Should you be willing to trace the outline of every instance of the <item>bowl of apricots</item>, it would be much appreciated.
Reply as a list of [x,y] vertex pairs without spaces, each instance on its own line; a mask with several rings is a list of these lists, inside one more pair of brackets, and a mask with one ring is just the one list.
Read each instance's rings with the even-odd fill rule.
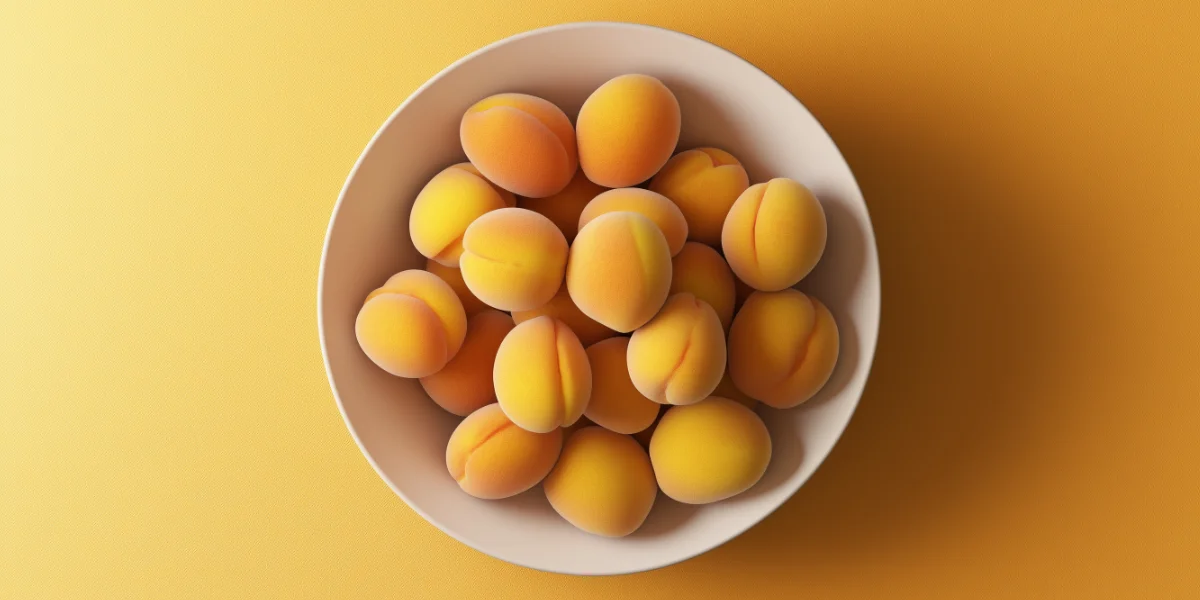
[[756,524],[795,494],[832,449],[850,420],[866,384],[879,328],[880,278],[873,232],[864,199],[846,162],[820,124],[786,89],[745,60],[710,43],[666,29],[617,23],[577,23],[526,32],[485,47],[448,67],[406,99],[370,141],[347,180],[330,221],[318,281],[318,327],[329,380],[350,433],[381,478],[418,514],[460,542],[505,561],[552,572],[591,575],[631,573],[665,566],[713,549]]

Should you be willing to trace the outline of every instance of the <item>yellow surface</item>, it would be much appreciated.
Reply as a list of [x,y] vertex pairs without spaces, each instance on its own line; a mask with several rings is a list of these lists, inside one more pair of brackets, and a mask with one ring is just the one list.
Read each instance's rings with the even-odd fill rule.
[[[72,5],[42,0],[4,0],[0,16],[0,598],[452,598],[456,599],[607,598],[1182,598],[1200,589],[1200,241],[1200,10],[1194,1],[1131,3],[1119,12],[1044,2],[996,3],[993,11],[954,2],[660,2],[610,0],[511,8],[483,2],[204,2],[120,1]],[[493,560],[446,537],[405,506],[369,468],[344,428],[325,381],[315,327],[315,277],[329,212],[346,174],[375,129],[407,94],[445,65],[483,44],[529,28],[577,19],[622,19],[669,26],[721,43],[761,66],[799,96],[832,132],[858,176],[875,219],[884,274],[884,323],[876,367],[858,415],[829,460],[795,498],[760,526],[708,555],[658,572],[588,580],[537,573]]]

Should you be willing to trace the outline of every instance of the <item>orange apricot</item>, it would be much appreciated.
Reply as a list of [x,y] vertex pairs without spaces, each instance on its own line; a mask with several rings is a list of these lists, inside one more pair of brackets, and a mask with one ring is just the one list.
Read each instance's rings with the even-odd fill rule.
[[588,317],[618,332],[630,332],[646,323],[656,314],[667,298],[671,280],[671,256],[665,236],[653,222],[640,214],[629,212],[615,212],[599,216],[582,228],[570,250],[566,276],[566,285],[572,301]]
[[434,402],[452,414],[464,417],[485,405],[496,401],[493,383],[493,370],[496,354],[502,341],[515,325],[509,315],[491,309],[487,309],[469,318],[465,339],[458,353],[438,372],[420,379],[421,385]]
[[729,333],[729,373],[733,384],[747,395],[775,408],[790,408],[808,400],[824,386],[836,365],[839,349],[839,337],[837,325],[828,309],[816,299],[796,290],[788,289],[777,292],[757,292],[751,295],[735,317]]
[[628,211],[641,214],[655,223],[663,233],[668,243],[669,251],[673,257],[679,253],[688,237],[688,225],[678,207],[668,199],[660,194],[640,188],[620,188],[607,191],[598,195],[585,207],[580,216],[579,227],[583,227],[600,215],[620,211]]
[[518,427],[508,419],[497,404],[489,404],[478,409],[461,421],[452,434],[447,446],[446,459],[448,472],[465,492],[480,499],[499,499],[513,496],[534,487],[548,475],[560,454],[564,434],[558,429],[545,433],[533,433]]
[[541,98],[524,94],[504,93],[485,98],[468,109],[460,124],[460,137],[463,149],[470,161],[488,180],[520,196],[539,198],[559,193],[568,183],[577,169],[578,161],[575,132],[568,117],[555,105]]
[[650,182],[650,189],[671,199],[679,207],[687,221],[689,229],[689,239],[714,246],[719,246],[723,224],[730,209],[741,193],[745,191],[749,184],[746,171],[737,159],[725,151],[706,147],[681,152],[672,157]]
[[613,188],[631,187],[649,179],[663,167],[674,151],[679,138],[681,123],[679,104],[673,93],[658,79],[646,75],[631,74],[616,77],[603,84],[589,96],[581,108],[576,126],[580,166],[590,180],[600,185]]
[[466,316],[461,303],[450,286],[436,276],[425,271],[413,269],[398,273],[368,295],[356,318],[355,331],[360,347],[372,362],[393,375],[410,378],[424,377],[440,370],[453,358],[463,344],[467,327]]

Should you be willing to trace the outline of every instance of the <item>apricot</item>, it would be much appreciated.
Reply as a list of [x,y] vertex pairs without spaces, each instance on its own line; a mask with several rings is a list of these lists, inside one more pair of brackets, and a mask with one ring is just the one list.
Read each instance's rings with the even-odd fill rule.
[[826,217],[820,203],[806,187],[790,179],[778,178],[748,187],[730,209],[722,230],[721,243],[725,257],[735,275],[757,291],[778,291],[796,284],[813,269],[823,254],[827,233]]
[[517,311],[513,313],[513,320],[518,324],[539,316],[549,316],[564,322],[579,339],[582,345],[587,347],[601,340],[616,336],[616,332],[595,321],[586,315],[574,304],[564,285],[549,302],[535,309],[526,311]]
[[359,345],[370,360],[389,373],[400,377],[415,378],[431,375],[444,367],[456,355],[463,343],[467,328],[466,316],[461,303],[449,285],[434,275],[422,270],[412,269],[395,274],[380,287],[369,294],[356,318],[355,331]]
[[790,408],[808,400],[824,386],[836,365],[839,349],[839,332],[833,316],[823,304],[799,291],[789,289],[777,292],[757,292],[751,295],[734,319],[729,335],[730,375],[732,382],[749,396],[775,408]]
[[469,318],[465,339],[458,353],[438,372],[420,379],[421,385],[433,401],[452,414],[466,416],[483,406],[496,401],[493,383],[493,367],[497,351],[502,341],[514,326],[513,319],[507,314],[495,310],[487,309]]
[[[506,207],[515,207],[517,204],[517,200],[514,194],[488,181],[488,182],[501,197]],[[469,162],[453,164],[452,168],[464,170],[486,180],[486,178],[474,165]]]
[[426,257],[446,266],[457,267],[463,250],[462,241],[465,230],[478,217],[488,212],[505,206],[505,201],[487,180],[458,165],[447,168],[435,175],[418,194],[412,205],[409,220],[409,234],[416,250]]
[[629,212],[615,212],[599,216],[581,228],[570,250],[566,275],[566,285],[572,301],[585,315],[617,332],[630,332],[648,322],[661,308],[667,297],[671,279],[671,256],[665,236],[653,222],[640,214]]
[[518,206],[540,213],[550,219],[562,232],[568,241],[573,241],[578,231],[580,215],[588,203],[607,188],[592,183],[581,170],[577,170],[574,176],[565,188],[556,194],[543,198],[520,198],[517,202]]
[[696,404],[670,408],[659,422],[650,443],[649,453],[658,485],[665,495],[677,501],[689,504],[705,504],[722,500],[743,492],[757,483],[767,469],[772,451],[771,439],[764,423],[753,411],[730,399],[713,396]]
[[626,360],[629,338],[617,337],[604,340],[588,347],[586,351],[591,367],[593,383],[591,398],[584,415],[596,424],[617,433],[633,434],[648,428],[657,417],[660,405],[643,396],[634,386],[630,378]]
[[562,431],[556,429],[546,433],[533,433],[516,426],[496,404],[488,404],[474,411],[459,424],[451,435],[446,452],[446,462],[449,473],[464,491],[475,497],[485,499],[500,499],[518,494],[535,486],[549,474],[560,454],[563,437]]
[[685,292],[692,294],[710,305],[717,314],[723,329],[727,331],[732,321],[736,296],[734,277],[727,264],[717,251],[706,245],[695,242],[688,242],[672,260],[672,279],[670,289],[672,295]]
[[687,221],[689,229],[689,239],[714,246],[720,245],[723,224],[730,209],[739,196],[746,190],[749,184],[747,173],[739,161],[729,153],[715,148],[698,148],[679,153],[672,157],[655,176],[650,184],[650,189],[669,198],[678,205]]
[[548,316],[540,316],[516,325],[502,341],[496,355],[493,372],[493,381],[499,405],[514,423],[526,430],[542,433],[571,425],[582,416],[589,402],[592,386],[592,374],[586,352],[576,336],[563,322]]
[[663,167],[673,153],[679,138],[681,123],[679,104],[673,93],[658,79],[643,74],[631,74],[616,77],[603,84],[587,98],[580,110],[576,125],[580,166],[590,180],[600,185],[613,188],[631,187],[649,179]]
[[489,308],[486,304],[474,296],[466,286],[459,268],[445,266],[432,259],[427,259],[425,269],[445,281],[453,290],[458,297],[463,306],[465,313],[469,317]]
[[680,252],[688,236],[688,225],[678,207],[667,198],[657,193],[639,188],[619,188],[600,193],[585,207],[580,216],[579,227],[583,227],[600,215],[620,211],[628,211],[641,214],[655,223],[663,233],[667,241],[670,253],[673,257]]
[[599,427],[588,427],[578,431],[567,440],[556,464],[542,486],[553,509],[574,526],[592,534],[610,537],[621,537],[634,532],[643,524],[651,509],[657,494],[655,475],[646,451],[631,438]]
[[753,409],[758,402],[746,394],[735,386],[727,369],[713,394],[713,395],[731,399],[748,408]]
[[562,285],[568,253],[568,245],[564,236],[547,218],[537,213],[522,208],[502,208],[488,213],[475,220],[467,229],[463,238],[463,251],[460,262],[463,279],[470,291],[483,302],[497,309],[509,311],[521,311],[534,309],[550,301]]
[[714,392],[726,368],[726,346],[724,332],[713,308],[688,292],[671,296],[657,316],[633,333],[628,344],[627,364],[632,384],[642,395],[660,404],[684,405],[699,402]]
[[460,137],[463,149],[472,164],[489,180],[504,189],[522,196],[538,198],[557,194],[568,184],[577,169],[578,161],[575,132],[568,117],[555,105],[541,98],[524,94],[504,93],[485,98],[468,109],[460,123]]

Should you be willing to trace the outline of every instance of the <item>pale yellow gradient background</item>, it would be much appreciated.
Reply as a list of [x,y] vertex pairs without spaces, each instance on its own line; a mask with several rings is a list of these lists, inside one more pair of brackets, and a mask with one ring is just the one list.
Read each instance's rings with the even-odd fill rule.
[[[957,2],[760,2],[592,0],[503,9],[489,2],[195,2],[189,9],[147,0],[77,3],[5,0],[0,15],[0,598],[449,598],[498,600],[540,598],[1184,598],[1200,591],[1200,12],[1195,2],[1155,2],[1118,11],[1037,1],[964,8]],[[875,220],[884,278],[883,327],[875,372],[845,438],[809,484],[766,522],[716,551],[680,565],[635,576],[589,579],[544,574],[501,563],[451,540],[406,507],[370,469],[343,425],[326,383],[316,332],[315,280],[327,219],[346,174],[377,127],[411,91],[450,62],[506,35],[567,20],[631,20],[674,28],[723,45],[765,69],[797,95],[829,129],[857,174]]]

